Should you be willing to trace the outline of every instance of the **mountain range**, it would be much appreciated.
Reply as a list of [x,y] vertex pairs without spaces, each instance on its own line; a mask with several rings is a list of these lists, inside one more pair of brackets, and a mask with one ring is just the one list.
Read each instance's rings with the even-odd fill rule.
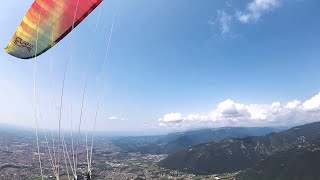
[[253,167],[273,156],[272,155],[282,151],[286,151],[299,146],[306,146],[306,144],[313,142],[320,134],[320,122],[318,122],[291,128],[282,132],[274,133],[275,132],[261,136],[250,136],[242,138],[226,138],[218,141],[200,144],[186,148],[170,155],[165,159],[159,162],[160,166],[171,169],[197,174],[216,174],[241,171]]
[[259,163],[252,168],[247,169],[239,173],[236,177],[237,180],[268,180],[272,179],[277,180],[301,180],[299,179],[308,180],[320,180],[320,172],[318,168],[320,164],[320,138],[317,139],[311,142],[312,143],[307,142],[279,152],[273,154],[269,157]]
[[123,151],[132,152],[138,152],[146,154],[171,154],[188,147],[199,144],[211,142],[224,139],[224,138],[233,137],[239,138],[249,136],[256,136],[263,135],[267,134],[271,132],[278,132],[282,130],[282,128],[256,127],[227,127],[223,128],[204,129],[188,131],[184,132],[172,133],[166,135],[156,136],[127,137],[119,137],[113,139],[113,143],[117,146]]

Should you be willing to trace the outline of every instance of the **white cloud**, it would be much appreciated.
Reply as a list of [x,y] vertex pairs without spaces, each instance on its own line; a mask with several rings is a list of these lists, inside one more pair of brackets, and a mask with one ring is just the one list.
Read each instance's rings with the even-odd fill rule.
[[309,111],[320,111],[320,92],[319,94],[304,102],[302,105],[304,109],[304,110]]
[[230,27],[232,19],[232,16],[228,14],[225,10],[218,10],[217,13],[218,13],[217,20],[219,22],[220,26],[220,30],[222,35],[228,34],[230,31]]
[[127,119],[125,118],[118,117],[116,116],[111,116],[107,118],[110,120],[119,120],[123,121]]
[[217,109],[216,112],[221,114],[221,116],[230,117],[235,117],[242,116],[245,112],[244,113],[245,107],[243,104],[239,104],[232,101],[232,100],[229,99],[219,104]]
[[209,127],[236,126],[266,126],[293,125],[306,123],[320,120],[320,92],[319,94],[302,103],[298,100],[294,100],[283,104],[279,102],[274,102],[270,104],[245,104],[237,103],[229,99],[219,103],[215,109],[207,114],[202,115],[198,114],[190,114],[184,115],[181,113],[169,113],[158,119],[159,123],[159,126],[167,128],[184,129],[192,128]]
[[302,103],[298,100],[294,100],[292,101],[287,103],[287,106],[286,104],[285,108],[290,109],[294,109],[300,105]]
[[167,113],[169,114],[165,114],[162,118],[159,118],[159,121],[168,122],[174,122],[181,121],[182,119],[182,114],[180,113]]
[[232,23],[237,21],[241,23],[246,24],[258,21],[261,17],[269,12],[273,11],[275,9],[280,7],[283,0],[252,0],[252,1],[248,3],[244,9],[236,10],[232,7],[232,3],[227,1],[226,5],[226,9],[223,9],[217,10],[217,15],[215,21],[210,20],[209,23],[210,26],[214,26],[219,25],[214,29],[218,29],[222,36],[229,34],[230,34],[231,30]]
[[246,108],[249,114],[250,114],[249,118],[253,120],[265,120],[267,118],[268,110],[268,106],[266,105],[250,104],[252,105],[248,105]]
[[247,5],[247,9],[244,11],[238,11],[236,15],[238,20],[243,23],[248,23],[256,21],[260,19],[262,15],[273,10],[273,9],[278,8],[281,4],[281,0],[254,0]]
[[179,123],[183,121],[192,121],[205,120],[209,118],[207,116],[203,116],[199,114],[190,114],[186,116],[182,116],[182,114],[180,113],[169,113],[167,114],[166,114],[162,117],[158,119],[161,123]]

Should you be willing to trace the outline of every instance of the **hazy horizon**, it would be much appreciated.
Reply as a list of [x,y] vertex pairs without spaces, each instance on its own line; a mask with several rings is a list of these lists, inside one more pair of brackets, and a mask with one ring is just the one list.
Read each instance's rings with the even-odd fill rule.
[[[124,136],[122,137],[129,136],[155,136],[172,134],[189,132],[206,130],[210,129],[214,129],[219,130],[229,128],[268,128],[278,130],[286,130],[296,126],[306,125],[304,124],[295,124],[297,125],[285,126],[275,126],[277,125],[271,126],[233,126],[211,127],[198,127],[186,129],[179,129],[181,130],[175,129],[164,130],[154,131],[145,131],[140,130],[132,131],[119,131],[115,130],[113,131],[107,130],[103,130],[97,131],[95,132],[97,136],[110,137],[115,137],[120,136],[118,137]],[[5,123],[0,123],[0,129],[4,129],[9,132],[14,131],[20,131],[34,133],[37,129],[34,127],[22,126],[9,124]],[[59,130],[58,128],[51,129],[49,128],[43,128],[39,130],[41,135],[45,132],[50,134],[53,133],[57,135]],[[65,134],[67,138],[68,137],[69,137],[71,130],[72,129],[61,129],[61,132]],[[92,134],[92,130],[88,130],[88,134]],[[85,131],[81,131],[80,133],[84,135],[85,135]],[[73,133],[77,133],[75,129],[73,129]],[[320,122],[320,121],[315,121],[313,122],[309,122],[312,123]]]

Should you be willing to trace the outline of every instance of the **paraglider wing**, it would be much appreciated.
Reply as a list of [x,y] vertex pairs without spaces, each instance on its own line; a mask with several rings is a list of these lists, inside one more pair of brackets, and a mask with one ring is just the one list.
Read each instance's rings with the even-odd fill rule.
[[6,48],[7,53],[18,58],[25,59],[29,59],[42,54],[52,47],[65,37],[69,33],[91,13],[103,0],[36,0],[31,7],[25,16],[20,26]]

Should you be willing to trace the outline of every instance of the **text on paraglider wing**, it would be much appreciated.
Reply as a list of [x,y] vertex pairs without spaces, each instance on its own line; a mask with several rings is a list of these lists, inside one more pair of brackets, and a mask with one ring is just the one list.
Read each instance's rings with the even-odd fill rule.
[[20,37],[16,37],[15,42],[14,40],[14,44],[21,48],[27,48],[27,49],[30,53],[33,48],[35,46],[31,44],[26,41],[25,41],[21,38]]

